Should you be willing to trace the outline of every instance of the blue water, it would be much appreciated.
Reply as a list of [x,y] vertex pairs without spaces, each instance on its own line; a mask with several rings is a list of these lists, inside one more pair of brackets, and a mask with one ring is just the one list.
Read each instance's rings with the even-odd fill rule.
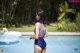
[[[50,36],[46,38],[45,39],[45,40],[47,44],[47,49],[46,53],[80,53],[80,36]],[[34,53],[34,40],[30,40],[29,37],[31,36],[23,36],[20,38],[21,40],[19,43],[11,45],[0,45],[0,48],[3,48],[5,53]]]

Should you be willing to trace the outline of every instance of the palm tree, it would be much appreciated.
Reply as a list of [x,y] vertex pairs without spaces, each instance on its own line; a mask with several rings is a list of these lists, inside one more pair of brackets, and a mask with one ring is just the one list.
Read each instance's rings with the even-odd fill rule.
[[63,24],[63,22],[67,16],[66,13],[70,13],[68,12],[75,14],[76,11],[74,9],[70,8],[69,7],[68,3],[67,2],[63,2],[65,3],[61,3],[59,6],[59,10],[61,11],[59,11],[58,24],[58,28],[62,28]]

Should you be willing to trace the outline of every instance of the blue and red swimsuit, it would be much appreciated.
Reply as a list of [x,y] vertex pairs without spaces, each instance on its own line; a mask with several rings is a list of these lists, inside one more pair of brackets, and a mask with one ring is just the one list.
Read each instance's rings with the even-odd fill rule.
[[[44,29],[43,31],[42,24],[43,23],[40,23],[39,36],[37,40],[36,38],[34,44],[39,46],[40,48],[45,49],[46,45],[46,43],[44,39],[45,31]],[[34,32],[35,33],[36,33],[35,29]]]

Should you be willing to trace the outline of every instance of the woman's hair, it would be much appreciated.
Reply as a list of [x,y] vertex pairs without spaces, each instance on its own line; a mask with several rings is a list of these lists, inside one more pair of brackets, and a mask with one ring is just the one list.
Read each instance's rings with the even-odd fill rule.
[[36,21],[38,22],[42,22],[40,23],[46,24],[46,17],[45,12],[41,9],[39,9],[36,13],[39,17],[40,15],[40,19],[38,20]]

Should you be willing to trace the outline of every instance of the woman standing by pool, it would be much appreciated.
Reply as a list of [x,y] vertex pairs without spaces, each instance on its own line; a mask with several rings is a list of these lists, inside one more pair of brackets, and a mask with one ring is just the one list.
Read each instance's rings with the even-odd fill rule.
[[30,37],[30,39],[35,39],[34,44],[34,53],[46,53],[46,43],[44,39],[42,39],[48,36],[46,25],[46,18],[45,14],[43,10],[39,9],[36,14],[36,18],[37,22],[35,23],[35,27],[34,31],[35,35]]

